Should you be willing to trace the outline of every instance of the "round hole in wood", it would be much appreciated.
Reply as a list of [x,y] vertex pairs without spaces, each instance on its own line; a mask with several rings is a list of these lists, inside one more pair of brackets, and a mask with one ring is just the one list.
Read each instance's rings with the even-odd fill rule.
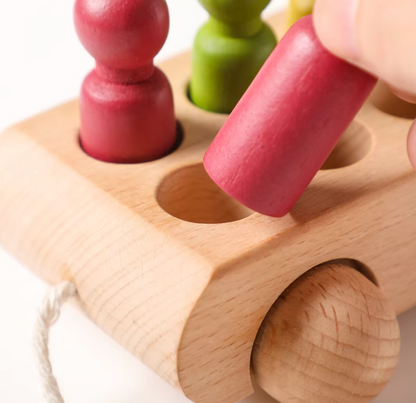
[[402,118],[409,119],[416,119],[416,105],[403,100],[397,96],[389,89],[385,83],[379,82],[371,97],[371,101],[375,107],[381,111],[390,115]]
[[225,193],[212,181],[206,172],[202,164],[198,164],[182,168],[174,172],[165,178],[158,188],[156,196],[159,204],[164,210],[173,216],[182,220],[195,223],[212,224],[227,223],[243,219],[253,214],[253,211],[240,204]]
[[328,158],[322,167],[321,170],[337,169],[353,165],[366,157],[369,153],[373,144],[373,137],[366,127],[358,122],[354,121],[349,127],[344,134],[333,151]]

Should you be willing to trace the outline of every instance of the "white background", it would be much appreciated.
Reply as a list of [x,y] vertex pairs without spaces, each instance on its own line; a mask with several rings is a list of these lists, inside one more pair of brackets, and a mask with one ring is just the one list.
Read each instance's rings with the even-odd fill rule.
[[[5,127],[77,96],[83,78],[93,65],[93,61],[79,44],[72,25],[72,12],[73,0],[0,0],[0,132]],[[160,379],[98,329],[74,308],[66,307],[62,318],[52,333],[51,349],[54,367],[67,403],[137,403],[141,402],[164,403],[184,403],[188,401]],[[40,403],[36,369],[32,359],[31,336],[36,309],[47,289],[46,285],[18,263],[14,258],[0,248],[0,403]],[[400,317],[403,339],[403,347],[400,364],[393,380],[382,395],[376,399],[376,403],[411,403],[416,401],[416,309]],[[207,16],[196,0],[168,0],[171,14],[171,31],[166,46],[158,57],[158,61],[168,58],[190,47],[196,32]],[[265,403],[274,401],[261,392],[257,392],[254,396],[246,399],[246,403]],[[267,11],[272,12],[279,9],[285,4],[286,0],[273,0]]]

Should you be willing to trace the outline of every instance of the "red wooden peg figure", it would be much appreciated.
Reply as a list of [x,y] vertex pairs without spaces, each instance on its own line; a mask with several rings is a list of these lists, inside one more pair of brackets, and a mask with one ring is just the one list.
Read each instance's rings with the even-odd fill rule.
[[153,160],[164,156],[172,150],[176,141],[176,125],[172,92],[169,82],[163,73],[153,65],[153,59],[160,50],[167,38],[169,27],[169,15],[165,0],[77,0],[75,4],[74,17],[77,33],[83,45],[96,60],[96,67],[87,77],[83,83],[80,100],[81,122],[81,143],[85,151],[94,158],[104,161],[116,163],[135,163]]
[[311,15],[298,21],[288,32],[274,51],[234,110],[205,155],[204,165],[211,178],[227,193],[254,211],[274,217],[282,217],[289,212],[317,173],[374,88],[377,79],[329,53],[319,41],[316,35]]

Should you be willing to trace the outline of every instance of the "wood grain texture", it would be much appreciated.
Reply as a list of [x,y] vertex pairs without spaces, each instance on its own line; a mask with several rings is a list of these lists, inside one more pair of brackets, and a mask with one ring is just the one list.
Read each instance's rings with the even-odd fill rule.
[[280,402],[301,403],[366,403],[378,395],[390,379],[397,363],[400,349],[400,333],[395,313],[389,306],[380,290],[356,269],[342,263],[332,263],[312,269],[289,286],[272,307],[264,320],[257,337],[253,351],[252,364],[253,372],[261,387]]
[[[207,209],[197,217],[220,218],[221,224],[194,223],[179,219],[165,211],[171,208],[166,203],[161,208],[159,201],[170,178],[187,177],[199,171],[203,155],[227,116],[205,112],[194,106],[187,97],[191,60],[190,54],[185,54],[161,65],[173,85],[177,118],[183,127],[184,140],[175,152],[160,160],[136,165],[107,164],[88,157],[79,146],[79,120],[78,103],[74,101],[10,128],[0,139],[0,243],[40,276],[53,283],[69,278],[76,283],[84,309],[95,323],[162,377],[197,403],[235,402],[251,394],[250,361],[253,344],[262,321],[280,294],[294,281],[312,267],[334,259],[347,258],[360,262],[360,267],[368,267],[397,314],[416,305],[416,250],[413,243],[416,235],[416,176],[406,156],[406,137],[412,122],[380,112],[371,102],[365,105],[355,121],[371,140],[371,147],[360,162],[340,169],[320,171],[291,214],[281,220],[244,212],[240,220],[224,223],[227,212],[205,212],[224,208],[214,187],[207,189],[211,199],[206,205],[198,196],[199,209]],[[175,212],[187,210],[178,208],[181,199],[187,202],[186,183],[177,181],[169,185],[178,193],[170,196]],[[284,30],[285,16],[270,19],[271,26]]]

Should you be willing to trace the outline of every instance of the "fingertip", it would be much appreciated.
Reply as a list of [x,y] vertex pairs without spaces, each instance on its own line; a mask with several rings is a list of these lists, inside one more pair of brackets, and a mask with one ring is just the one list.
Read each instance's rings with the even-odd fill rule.
[[415,170],[416,170],[416,122],[412,125],[408,138],[408,153],[410,161]]
[[316,31],[319,38],[325,47],[338,56],[345,59],[359,60],[359,52],[355,23],[358,7],[358,0],[316,0],[314,10],[313,17]]

